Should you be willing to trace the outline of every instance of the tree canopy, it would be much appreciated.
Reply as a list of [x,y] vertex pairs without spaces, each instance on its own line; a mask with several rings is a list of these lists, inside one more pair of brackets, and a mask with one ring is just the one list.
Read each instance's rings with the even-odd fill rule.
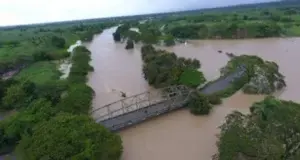
[[234,79],[230,86],[227,89],[216,94],[220,95],[223,97],[227,97],[231,95],[237,91],[237,90],[242,89],[244,93],[251,94],[269,94],[281,89],[285,87],[286,85],[284,80],[284,76],[280,73],[278,65],[274,62],[266,61],[261,58],[257,56],[246,55],[236,56],[232,54],[230,57],[231,58],[227,63],[225,67],[221,68],[220,73],[221,71],[221,76],[226,76],[238,72],[240,73],[240,76]]
[[127,40],[126,44],[125,49],[133,49],[134,48],[134,44],[133,40],[129,40],[131,39]]
[[64,38],[55,36],[53,36],[51,40],[51,41],[53,45],[54,46],[58,48],[64,48],[65,47],[65,43],[66,43]]
[[32,132],[32,136],[24,135],[18,145],[16,151],[18,155],[22,157],[23,160],[42,159],[64,160],[69,159],[84,160],[88,159],[93,160],[99,159],[104,160],[117,160],[120,158],[122,151],[122,143],[121,138],[117,135],[113,134],[102,126],[94,122],[94,120],[84,115],[78,115],[78,116],[64,113],[66,114],[60,114],[48,121],[43,122],[34,127]]
[[289,101],[278,100],[273,97],[267,97],[266,99],[251,106],[251,114],[245,115],[239,112],[234,112],[226,117],[226,122],[221,127],[220,139],[218,143],[219,154],[218,155],[220,160],[234,160],[247,159],[251,160],[280,159],[300,159],[300,120],[300,109],[299,111],[300,104]]
[[188,101],[187,106],[190,110],[190,112],[196,115],[204,115],[209,114],[212,107],[212,106],[209,101],[209,100],[206,96],[201,94],[198,92],[193,92],[190,96]]
[[205,82],[206,80],[202,72],[200,72],[196,69],[200,68],[200,62],[197,60],[187,59],[180,57],[179,59],[174,53],[170,53],[166,51],[160,50],[155,50],[154,46],[148,45],[144,45],[141,50],[142,52],[142,57],[144,64],[143,69],[144,77],[148,82],[151,86],[152,85],[157,88],[171,86],[169,85],[174,85],[183,84],[192,87],[196,87],[201,84]]

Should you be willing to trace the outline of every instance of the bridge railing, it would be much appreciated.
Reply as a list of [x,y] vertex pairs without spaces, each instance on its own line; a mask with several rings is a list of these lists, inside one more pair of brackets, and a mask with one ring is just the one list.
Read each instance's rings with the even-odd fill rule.
[[182,96],[188,94],[189,90],[187,87],[183,86],[171,86],[173,87],[169,87],[158,90],[154,90],[145,92],[125,98],[112,103],[106,105],[97,109],[93,110],[91,113],[95,118],[97,122],[116,117],[136,110],[155,104],[168,100],[171,100],[175,98],[173,97]]

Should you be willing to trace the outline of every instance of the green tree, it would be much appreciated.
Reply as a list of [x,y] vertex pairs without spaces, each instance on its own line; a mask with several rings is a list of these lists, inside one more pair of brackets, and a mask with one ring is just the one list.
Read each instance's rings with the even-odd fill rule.
[[209,102],[208,98],[204,95],[201,94],[196,91],[190,95],[187,105],[191,112],[192,113],[196,115],[204,115],[209,114],[210,111],[212,107],[210,103]]
[[275,159],[300,159],[300,150],[299,146],[300,142],[300,109],[299,111],[300,104],[289,101],[278,100],[273,97],[268,97],[264,100],[254,104],[251,108],[251,114],[247,115],[237,112],[232,113],[226,117],[226,122],[221,127],[220,140],[218,144],[219,154],[219,159],[223,160],[256,159],[254,160]]
[[30,102],[32,97],[28,96],[24,90],[23,87],[23,85],[19,84],[15,85],[13,85],[8,88],[5,94],[5,95],[2,100],[3,101],[3,105],[4,109],[19,109],[23,107],[27,107],[27,106]]
[[44,99],[38,99],[29,104],[29,106],[21,111],[16,113],[0,122],[0,153],[11,152],[14,147],[21,138],[21,135],[25,133],[30,133],[32,132],[32,128],[38,123],[44,120],[48,120],[50,117],[54,116],[56,112],[55,112],[54,108],[51,107],[51,103],[48,101]]
[[35,94],[40,98],[44,98],[50,101],[53,105],[57,104],[60,100],[63,92],[67,90],[67,84],[63,81],[50,81],[46,83],[38,86],[37,87],[35,91]]
[[167,46],[171,46],[175,45],[175,41],[173,36],[171,35],[167,35],[164,40],[164,44]]
[[141,39],[144,44],[157,44],[158,42],[158,36],[155,35],[150,32],[142,32],[141,35]]
[[58,48],[64,48],[66,43],[65,39],[61,37],[53,36],[51,39],[52,45]]
[[126,44],[125,49],[133,49],[134,48],[134,44],[133,40],[129,40],[131,39],[127,40]]
[[83,160],[89,159],[92,160],[119,160],[122,153],[122,142],[120,137],[110,132],[105,128],[99,124],[95,123],[93,119],[92,119],[87,116],[80,115],[78,116],[64,113],[66,114],[60,114],[48,121],[45,121],[39,124],[33,129],[32,136],[28,135],[24,135],[21,140],[16,149],[17,156],[22,158],[24,160],[41,159],[64,160],[68,159]]
[[218,105],[222,103],[221,97],[217,95],[211,94],[213,95],[208,95],[207,97],[210,104],[214,105]]
[[92,88],[83,83],[79,83],[75,84],[72,84],[67,91],[67,94],[61,99],[60,103],[57,104],[57,109],[58,109],[61,111],[76,114],[88,114],[88,113],[90,110],[91,105],[93,97],[93,93],[94,95]]
[[195,88],[201,84],[203,84],[206,80],[202,72],[200,72],[194,69],[185,69],[181,75],[180,74],[179,83],[182,84],[183,84],[187,86]]
[[143,69],[144,77],[148,82],[151,86],[152,85],[157,88],[166,87],[172,85],[184,84],[193,87],[195,87],[205,81],[203,74],[197,70],[200,66],[200,61],[196,60],[182,58],[182,57],[178,58],[175,53],[171,53],[163,50],[157,50],[151,45],[144,45],[141,50],[142,54],[142,58],[144,62]]
[[121,34],[119,32],[115,32],[114,31],[113,36],[114,41],[119,42],[121,41]]
[[129,39],[134,41],[136,43],[140,41],[140,33],[139,33],[135,31],[129,30],[126,34],[125,36]]
[[73,52],[72,61],[72,66],[70,70],[69,76],[68,78],[69,82],[75,83],[76,82],[86,82],[87,79],[86,76],[87,75],[89,71],[93,71],[93,67],[89,65],[89,61],[91,60],[90,56],[91,52],[85,47],[81,46],[80,47],[76,47]]

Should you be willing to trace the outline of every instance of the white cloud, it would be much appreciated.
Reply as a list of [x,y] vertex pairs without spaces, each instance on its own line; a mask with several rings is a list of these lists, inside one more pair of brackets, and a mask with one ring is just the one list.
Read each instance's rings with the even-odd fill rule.
[[[47,22],[68,20],[115,16],[148,13],[167,11],[180,10],[184,10],[193,8],[203,8],[207,7],[241,3],[240,0],[210,0],[210,3],[206,0],[79,0],[16,0],[0,0],[0,25],[30,24],[31,23]],[[266,0],[247,0],[242,3],[264,1]]]

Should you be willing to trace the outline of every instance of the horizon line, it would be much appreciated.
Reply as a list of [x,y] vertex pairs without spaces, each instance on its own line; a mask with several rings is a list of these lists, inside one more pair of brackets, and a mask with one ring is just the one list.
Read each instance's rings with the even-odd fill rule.
[[[82,19],[74,19],[57,21],[45,22],[40,22],[23,24],[5,25],[0,25],[0,29],[3,28],[27,26],[42,25],[52,24],[61,23],[65,22],[65,23],[69,22],[78,21],[100,20],[107,19],[114,19],[131,17],[138,16],[143,16],[159,14],[168,14],[173,13],[188,12],[205,10],[209,10],[227,8],[241,6],[253,5],[258,4],[280,3],[288,2],[287,1],[278,0],[274,0],[274,1],[267,2],[253,3],[248,3],[232,5],[224,6],[209,7],[193,9],[182,10],[178,10],[161,12],[152,12],[137,14],[132,14],[116,16],[99,17],[95,17]],[[291,2],[291,1],[289,2],[290,4]]]

